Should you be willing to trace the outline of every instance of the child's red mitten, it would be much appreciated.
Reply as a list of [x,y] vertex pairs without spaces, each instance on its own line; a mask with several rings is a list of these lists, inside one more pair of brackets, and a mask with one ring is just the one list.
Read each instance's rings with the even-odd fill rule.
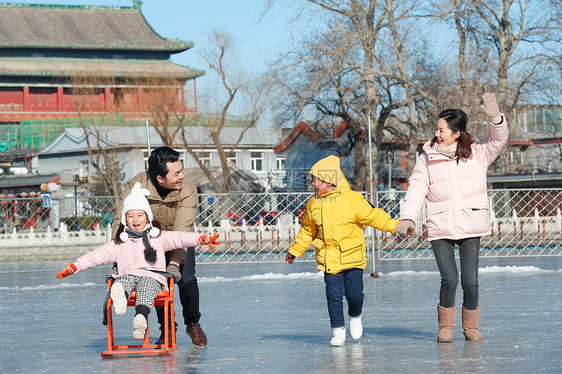
[[218,245],[221,243],[217,241],[215,241],[219,238],[219,234],[216,234],[212,236],[207,236],[207,234],[202,234],[198,239],[199,244],[202,245],[208,245],[211,250],[212,250],[214,245]]
[[57,278],[61,279],[64,277],[66,277],[73,274],[77,271],[77,267],[73,264],[67,264],[65,269],[56,275]]

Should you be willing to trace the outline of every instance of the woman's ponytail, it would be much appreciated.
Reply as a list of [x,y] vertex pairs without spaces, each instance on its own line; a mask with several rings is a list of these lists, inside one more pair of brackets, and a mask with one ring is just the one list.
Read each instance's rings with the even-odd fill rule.
[[462,158],[460,157],[465,158],[465,159],[470,157],[472,153],[472,149],[471,146],[473,142],[473,141],[470,135],[465,131],[461,131],[460,134],[459,138],[457,140],[457,148],[455,156],[459,159]]

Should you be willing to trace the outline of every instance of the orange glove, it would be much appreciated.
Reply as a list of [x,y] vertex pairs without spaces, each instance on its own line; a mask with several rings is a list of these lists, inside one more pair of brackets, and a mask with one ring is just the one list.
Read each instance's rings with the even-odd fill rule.
[[217,241],[215,241],[219,238],[219,234],[214,235],[209,237],[207,234],[202,234],[198,239],[199,244],[202,245],[208,245],[211,250],[213,250],[213,246],[215,245],[219,245],[221,243]]
[[65,269],[56,275],[57,278],[61,279],[64,277],[66,277],[73,274],[77,271],[77,267],[73,264],[67,264]]

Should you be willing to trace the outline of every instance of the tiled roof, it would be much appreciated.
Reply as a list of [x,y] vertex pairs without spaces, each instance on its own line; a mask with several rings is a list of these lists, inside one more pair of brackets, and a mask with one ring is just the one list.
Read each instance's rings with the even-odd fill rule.
[[38,186],[44,183],[54,182],[56,183],[60,182],[60,177],[56,174],[47,174],[43,175],[39,174],[25,174],[21,175],[7,175],[0,179],[0,188],[10,188],[25,187]]
[[72,6],[0,3],[0,48],[61,48],[65,49],[151,51],[181,52],[192,47],[193,43],[164,38],[158,35],[148,24],[139,9],[135,7]]
[[322,135],[318,134],[311,129],[305,122],[300,122],[288,135],[283,141],[273,149],[277,153],[285,151],[295,140],[302,132],[312,139],[315,140],[322,137]]
[[[274,148],[274,151],[277,153],[285,151],[299,136],[300,134],[304,134],[314,141],[323,137],[322,135],[315,132],[304,122],[300,122],[287,136],[281,143]],[[349,126],[348,122],[342,121],[340,125],[334,130],[333,135],[334,139],[338,139]],[[364,131],[361,132],[363,139],[367,138]]]
[[168,60],[134,60],[55,58],[32,58],[0,57],[0,76],[55,77],[65,77],[82,76],[86,74],[90,76],[125,78],[143,77],[148,78],[189,79],[201,76],[205,72],[178,65]]
[[[116,147],[123,146],[146,146],[147,142],[146,135],[146,131],[139,127],[116,127],[106,128],[102,130],[100,140],[102,146]],[[68,128],[56,139],[48,146],[39,153],[41,156],[69,152],[82,151],[87,149],[86,141],[83,129],[79,128]],[[279,130],[271,128],[248,128],[239,144],[239,148],[273,148],[279,141]],[[187,141],[191,145],[204,148],[213,148],[214,146],[209,133],[209,129],[197,127],[185,127]],[[236,142],[244,128],[229,128],[222,129],[220,137],[221,144],[228,148]],[[155,147],[164,145],[155,129],[150,126],[149,131],[152,146]],[[89,132],[90,142],[95,145],[98,139],[96,133],[90,129]]]

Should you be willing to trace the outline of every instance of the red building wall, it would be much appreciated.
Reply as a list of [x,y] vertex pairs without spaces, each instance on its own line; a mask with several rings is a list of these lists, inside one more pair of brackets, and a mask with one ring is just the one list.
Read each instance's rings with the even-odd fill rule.
[[[108,87],[92,89],[80,94],[71,88],[64,87],[25,87],[0,87],[0,122],[15,122],[38,118],[61,117],[68,117],[77,116],[79,112],[109,113],[114,112],[120,112],[126,115],[130,114],[150,112],[150,108],[155,100],[161,100],[162,95],[158,95],[153,91],[135,87],[125,89]],[[187,113],[196,112],[196,108],[187,108],[185,101],[185,94],[180,90],[175,93],[175,98],[166,97],[166,102],[175,104],[174,111]]]

